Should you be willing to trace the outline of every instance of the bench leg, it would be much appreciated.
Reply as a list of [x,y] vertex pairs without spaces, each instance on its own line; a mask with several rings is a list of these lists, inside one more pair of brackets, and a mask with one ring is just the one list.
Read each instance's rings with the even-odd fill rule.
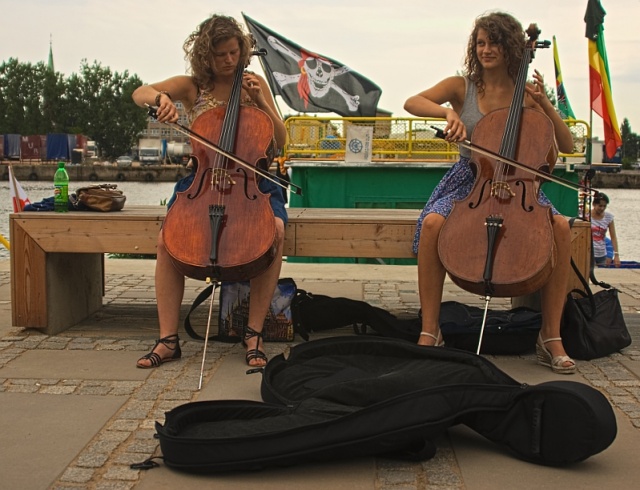
[[57,253],[48,255],[47,266],[47,325],[44,331],[50,335],[56,334],[78,323],[101,308],[103,292],[103,254],[85,254]]
[[18,327],[39,329],[50,335],[56,334],[76,324],[95,312],[102,306],[102,298],[104,291],[104,253],[47,253],[25,231],[18,221],[11,219],[10,223],[11,241],[11,290],[12,324]]
[[41,253],[41,260],[31,260],[29,273],[22,275],[12,275],[13,289],[12,299],[13,321],[15,326],[38,329],[49,335],[55,335],[76,324],[95,312],[102,306],[103,286],[103,254]]

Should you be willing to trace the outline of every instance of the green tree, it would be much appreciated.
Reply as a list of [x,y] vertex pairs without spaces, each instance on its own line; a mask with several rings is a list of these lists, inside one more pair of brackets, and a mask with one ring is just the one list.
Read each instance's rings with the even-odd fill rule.
[[31,64],[22,64],[17,59],[11,58],[0,66],[0,90],[2,101],[2,110],[0,114],[0,133],[20,133],[22,129],[28,127],[25,117],[25,100],[30,95],[25,92],[26,89],[23,83],[24,79],[32,69]]
[[638,135],[632,132],[630,124],[627,118],[625,118],[620,128],[622,143],[622,160],[626,167],[627,166],[634,162],[636,162],[640,156],[640,139]]
[[16,59],[10,59],[0,66],[0,133],[15,133],[27,135],[40,134],[55,131],[57,121],[55,116],[61,112],[58,101],[64,90],[64,83],[62,77],[48,69],[43,62],[33,65],[29,63],[21,63]]
[[40,130],[37,134],[45,134],[50,132],[57,133],[65,132],[64,115],[65,115],[64,106],[64,96],[66,89],[66,85],[64,79],[60,73],[53,71],[47,67],[44,71],[43,75],[42,90],[40,105],[42,124]]
[[97,61],[90,65],[84,59],[79,74],[73,74],[65,80],[61,74],[50,69],[42,62],[33,65],[11,58],[0,65],[0,134],[13,133],[28,135],[55,133],[83,134],[95,140],[102,151],[102,157],[113,158],[129,151],[146,125],[146,114],[132,103],[131,94],[142,82],[136,75],[130,76],[127,71],[121,74],[101,66]]
[[65,90],[60,99],[61,110],[60,119],[62,128],[67,132],[75,134],[84,134],[91,138],[95,137],[85,125],[87,120],[90,120],[90,112],[84,99],[82,88],[82,80],[77,74],[73,73],[66,81]]
[[147,119],[146,114],[133,103],[131,96],[133,91],[143,83],[136,75],[130,76],[127,70],[121,74],[104,67],[96,61],[91,66],[83,59],[80,76],[80,89],[86,109],[81,115],[82,125],[87,133],[93,137],[101,151],[102,156],[106,158],[115,158],[123,153],[127,153],[134,144],[139,133],[145,128]]

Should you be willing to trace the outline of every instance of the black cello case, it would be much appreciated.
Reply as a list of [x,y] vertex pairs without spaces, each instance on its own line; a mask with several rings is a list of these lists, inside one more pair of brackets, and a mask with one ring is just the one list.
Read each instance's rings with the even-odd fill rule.
[[264,403],[240,400],[191,402],[167,412],[165,424],[155,423],[165,465],[182,471],[204,473],[254,469],[368,455],[382,455],[424,460],[434,456],[436,448],[432,440],[455,424],[464,424],[495,443],[507,448],[518,458],[543,465],[562,466],[581,461],[607,448],[615,439],[617,428],[612,407],[602,393],[587,385],[570,381],[553,381],[531,386],[517,382],[484,358],[465,351],[439,347],[421,347],[403,340],[360,336],[330,338],[308,342],[293,347],[288,358],[280,355],[272,359],[264,370],[261,392]]

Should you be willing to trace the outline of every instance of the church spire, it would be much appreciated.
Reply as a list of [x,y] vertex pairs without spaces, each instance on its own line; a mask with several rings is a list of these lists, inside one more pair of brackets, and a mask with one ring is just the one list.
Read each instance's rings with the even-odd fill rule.
[[55,72],[54,67],[53,57],[52,48],[52,36],[50,33],[50,46],[48,62],[48,69],[52,71],[53,72]]

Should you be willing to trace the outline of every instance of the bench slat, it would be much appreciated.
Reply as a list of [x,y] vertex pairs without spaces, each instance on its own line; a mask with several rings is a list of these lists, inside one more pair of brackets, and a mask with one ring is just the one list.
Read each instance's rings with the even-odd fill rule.
[[[411,242],[419,210],[367,209],[290,208],[285,240],[285,256],[402,258],[413,256],[406,242]],[[12,214],[11,218],[40,247],[47,253],[114,253],[155,254],[157,237],[166,213],[164,206],[132,206],[117,213],[72,212],[63,214],[27,212]]]

